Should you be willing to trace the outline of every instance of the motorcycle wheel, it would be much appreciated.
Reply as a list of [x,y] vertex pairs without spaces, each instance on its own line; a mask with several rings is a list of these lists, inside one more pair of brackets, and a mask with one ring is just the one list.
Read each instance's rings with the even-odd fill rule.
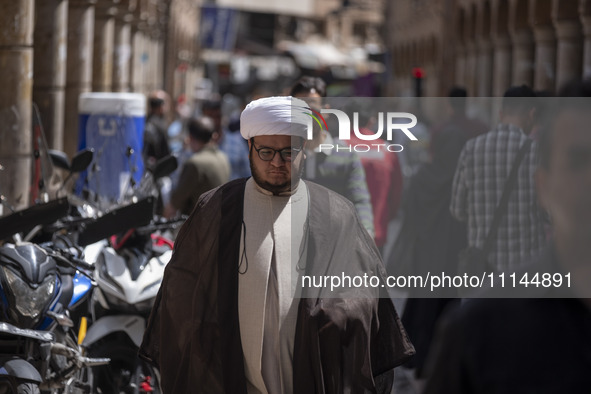
[[93,368],[95,385],[94,392],[104,394],[141,394],[145,393],[160,394],[160,378],[157,370],[137,356],[138,349],[130,343],[126,341],[102,341],[94,345],[90,351],[91,357],[108,357],[112,361],[107,365]]
[[19,394],[39,394],[40,390],[38,385],[34,383],[20,383],[16,388],[16,393]]

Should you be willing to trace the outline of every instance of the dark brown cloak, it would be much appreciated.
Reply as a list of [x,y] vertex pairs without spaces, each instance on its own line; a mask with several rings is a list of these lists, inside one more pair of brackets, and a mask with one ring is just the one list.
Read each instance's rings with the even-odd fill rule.
[[[238,313],[238,266],[245,183],[244,178],[226,184],[203,195],[177,237],[174,254],[165,271],[163,282],[150,317],[139,355],[156,365],[161,371],[163,392],[167,394],[177,393],[212,393],[247,394]],[[293,358],[294,393],[353,393],[390,392],[393,378],[393,368],[401,364],[413,354],[414,350],[401,324],[395,309],[384,288],[358,288],[342,290],[338,298],[327,297],[326,289],[313,289],[299,301]],[[373,274],[384,277],[385,272],[375,244],[360,223],[351,203],[339,195],[313,183],[307,182],[310,198],[308,251],[306,273],[310,275]]]

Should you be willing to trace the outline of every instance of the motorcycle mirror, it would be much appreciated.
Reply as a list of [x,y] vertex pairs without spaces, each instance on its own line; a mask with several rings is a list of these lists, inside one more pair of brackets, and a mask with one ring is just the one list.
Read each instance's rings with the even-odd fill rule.
[[151,171],[155,180],[166,176],[170,174],[176,170],[178,166],[178,162],[175,156],[169,155],[159,160],[158,160]]
[[80,172],[85,170],[89,166],[93,159],[94,153],[92,149],[88,148],[76,154],[76,156],[72,160],[70,171],[74,173]]
[[53,165],[64,170],[69,171],[71,167],[70,164],[69,160],[67,156],[64,152],[56,150],[51,150],[51,148],[48,152],[48,153]]

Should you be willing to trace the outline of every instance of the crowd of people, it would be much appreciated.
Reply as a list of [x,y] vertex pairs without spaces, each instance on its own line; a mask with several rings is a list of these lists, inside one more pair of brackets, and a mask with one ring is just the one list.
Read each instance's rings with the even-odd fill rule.
[[[289,95],[256,99],[237,114],[222,114],[222,100],[214,98],[201,103],[194,116],[180,116],[182,133],[165,127],[167,99],[160,91],[150,96],[143,157],[150,164],[173,151],[181,163],[163,213],[191,215],[180,232],[140,354],[161,368],[164,393],[191,392],[191,387],[204,387],[203,392],[241,393],[390,392],[394,385],[402,392],[461,393],[585,392],[591,384],[584,370],[591,365],[591,312],[587,294],[591,277],[591,143],[589,101],[564,99],[591,95],[591,82],[573,82],[562,89],[550,108],[538,99],[545,95],[526,86],[512,86],[505,92],[496,125],[489,126],[466,115],[467,91],[459,86],[450,91],[448,118],[429,127],[428,159],[406,172],[407,156],[385,150],[318,149],[323,144],[344,147],[364,141],[357,136],[343,142],[327,129],[314,126],[312,140],[306,138],[307,119],[294,118],[293,105],[320,113],[327,90],[322,79],[304,76],[293,85]],[[303,273],[325,275],[346,269],[350,272],[372,272],[382,280],[388,275],[424,275],[438,270],[458,274],[478,268],[495,275],[504,271],[572,274],[572,286],[559,294],[546,287],[533,298],[487,299],[487,290],[469,296],[452,288],[440,298],[425,298],[418,289],[409,288],[401,319],[385,289],[347,289],[335,294],[305,292],[294,297],[291,292]],[[412,372],[413,386],[395,385],[394,368],[400,366]],[[374,119],[359,112],[360,134],[373,135]],[[388,229],[396,218],[401,227],[387,254]],[[169,137],[187,135],[180,149]],[[494,297],[511,297],[511,291]]]
[[[191,111],[182,96],[178,101],[175,120],[167,126],[170,113],[170,99],[164,91],[154,91],[148,98],[149,111],[146,120],[143,155],[145,161],[150,165],[170,154],[176,155],[180,167],[172,176],[172,189],[164,211],[165,216],[173,216],[179,213],[189,214],[201,194],[230,180],[251,176],[248,146],[240,134],[240,122],[235,113],[222,114],[222,100],[214,94]],[[345,147],[362,141],[354,136],[350,141],[341,141],[325,129],[314,128],[314,138],[306,143],[306,156],[302,177],[326,187],[342,195],[352,202],[363,224],[382,253],[386,244],[389,223],[394,219],[401,203],[403,178],[401,165],[397,153],[373,149],[367,152],[356,152],[344,149],[320,150],[320,143]],[[321,100],[326,96],[326,84],[321,78],[304,76],[293,84],[289,96],[305,99],[312,109],[319,110],[323,104]],[[362,114],[362,133],[371,134],[375,120]],[[198,125],[213,125],[210,138],[198,131]],[[205,160],[204,156],[210,156],[214,151],[216,159],[208,164],[195,165],[196,160]],[[230,177],[224,176],[224,158],[230,162]]]

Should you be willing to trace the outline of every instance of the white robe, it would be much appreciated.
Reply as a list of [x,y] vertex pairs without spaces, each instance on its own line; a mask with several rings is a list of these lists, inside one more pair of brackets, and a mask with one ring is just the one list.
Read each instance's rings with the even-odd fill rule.
[[276,196],[261,188],[251,178],[247,181],[245,191],[243,225],[240,250],[239,298],[238,302],[240,331],[249,394],[272,394],[291,393],[293,389],[292,368],[293,351],[298,302],[294,297],[298,273],[296,268],[305,266],[305,262],[300,260],[305,254],[305,229],[309,203],[307,187],[301,180],[290,196]]

